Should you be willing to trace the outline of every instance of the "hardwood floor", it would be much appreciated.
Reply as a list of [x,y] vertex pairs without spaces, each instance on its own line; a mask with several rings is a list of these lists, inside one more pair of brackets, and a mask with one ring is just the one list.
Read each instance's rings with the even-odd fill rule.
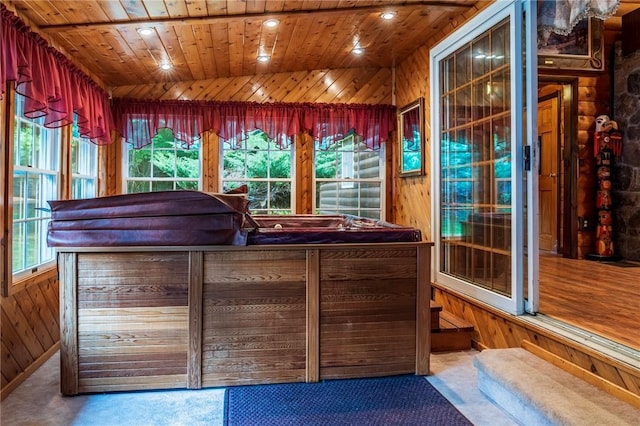
[[541,313],[620,343],[640,351],[640,262],[635,266],[626,267],[588,260],[567,259],[560,256],[540,253],[540,287],[539,296]]

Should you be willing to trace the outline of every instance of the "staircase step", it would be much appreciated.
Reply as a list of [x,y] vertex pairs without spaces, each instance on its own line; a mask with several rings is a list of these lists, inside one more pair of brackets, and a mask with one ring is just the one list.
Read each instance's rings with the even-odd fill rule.
[[458,317],[449,312],[442,310],[442,305],[431,300],[431,352],[437,352],[454,351],[470,349],[473,335],[474,325]]
[[454,332],[473,332],[474,328],[473,324],[470,323],[454,315],[447,311],[441,311],[439,315],[439,330],[441,333]]
[[478,387],[482,392],[522,424],[535,425],[637,425],[640,418],[640,410],[558,367],[521,348],[486,349],[474,357],[474,364],[478,373]]

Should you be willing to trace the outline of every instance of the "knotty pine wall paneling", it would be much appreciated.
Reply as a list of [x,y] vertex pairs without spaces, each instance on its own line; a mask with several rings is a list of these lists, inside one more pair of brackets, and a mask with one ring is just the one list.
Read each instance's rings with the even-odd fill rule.
[[1,374],[1,400],[5,397],[46,361],[59,348],[59,307],[57,270],[53,269],[46,273],[39,275],[37,280],[27,283],[17,291],[0,299],[1,323],[1,360],[0,364]]
[[147,85],[121,86],[112,88],[112,97],[117,98],[175,100],[204,100],[250,102],[278,102],[343,103],[392,104],[392,71],[388,68],[355,68],[351,69],[316,70],[256,75],[176,82],[165,82]]
[[205,132],[202,137],[202,152],[201,164],[202,170],[202,191],[209,192],[219,192],[220,186],[220,177],[219,173],[220,169],[219,165],[220,161],[220,139],[214,132]]
[[430,117],[433,100],[429,92],[430,80],[430,49],[478,12],[491,3],[480,1],[467,12],[460,15],[458,19],[450,21],[445,30],[426,44],[415,51],[411,56],[396,67],[395,80],[397,106],[400,108],[420,97],[424,97],[425,101],[424,117],[425,121],[425,176],[399,177],[399,141],[395,143],[393,175],[391,184],[394,188],[392,204],[393,208],[392,220],[396,223],[418,228],[422,231],[423,239],[431,240],[431,181],[433,177],[431,169],[431,153],[432,147],[430,138],[431,128]]
[[313,191],[313,176],[314,142],[312,137],[306,132],[296,136],[295,143],[295,163],[293,171],[295,174],[295,186],[296,190],[295,209],[296,214],[313,214],[313,201],[312,197]]
[[394,159],[392,184],[395,189],[393,201],[394,210],[391,219],[396,223],[415,227],[420,229],[424,239],[431,240],[431,196],[430,192],[431,178],[431,165],[430,122],[429,65],[429,48],[425,46],[418,49],[415,53],[396,68],[396,81],[397,101],[398,109],[421,97],[425,98],[425,108],[424,112],[425,124],[425,159],[425,176],[400,177],[400,149],[399,132],[395,132],[397,141],[394,145],[393,154]]
[[114,133],[112,136],[112,143],[108,145],[103,145],[98,147],[98,197],[108,196],[115,195],[121,192],[122,161],[120,160],[123,152],[121,138]]

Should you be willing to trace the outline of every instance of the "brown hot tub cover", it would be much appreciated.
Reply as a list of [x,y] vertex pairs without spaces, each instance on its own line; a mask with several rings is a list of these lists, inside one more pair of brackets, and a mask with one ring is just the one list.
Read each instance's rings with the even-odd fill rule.
[[248,202],[243,196],[219,194],[209,194],[197,191],[164,191],[75,200],[50,201],[52,219],[49,225],[47,240],[51,247],[125,246],[146,246],[247,245],[247,231],[242,229],[245,216],[248,210]]

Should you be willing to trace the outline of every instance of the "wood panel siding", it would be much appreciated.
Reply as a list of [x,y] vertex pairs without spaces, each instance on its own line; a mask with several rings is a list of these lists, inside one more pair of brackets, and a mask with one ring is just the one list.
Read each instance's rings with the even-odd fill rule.
[[[415,282],[417,267],[417,248],[389,249],[370,249],[322,251],[320,262],[320,342],[320,379],[328,379],[409,373],[415,371],[416,333],[416,301],[417,289]],[[374,281],[371,275],[371,264],[380,264]]]
[[77,259],[77,320],[82,326],[77,329],[78,348],[82,348],[77,355],[79,392],[113,391],[186,387],[188,337],[188,253],[164,253],[160,256],[151,252],[117,254],[107,255],[85,254]]
[[58,283],[56,270],[52,270],[48,273],[41,275],[39,280],[6,297],[0,298],[1,322],[1,348],[0,362],[2,391],[1,398],[3,399],[58,349],[60,336],[58,300]]
[[60,249],[61,315],[61,391],[65,395],[91,392],[242,385],[249,384],[315,381],[333,377],[363,377],[404,373],[427,374],[429,370],[430,332],[430,242],[380,243],[373,244],[302,244],[249,246],[167,247],[90,247]]
[[291,251],[225,252],[205,253],[203,289],[202,383],[203,387],[269,383],[304,382],[306,375],[306,254],[304,250]]
[[344,68],[277,73],[201,80],[193,80],[171,83],[167,82],[144,85],[118,86],[112,89],[113,98],[126,98],[172,100],[176,99],[255,102],[260,103],[270,102],[305,103],[347,103],[392,104],[392,72],[390,68],[358,68],[350,69]]
[[429,92],[430,70],[430,49],[461,25],[484,8],[488,6],[491,2],[478,2],[472,7],[462,12],[455,18],[450,18],[447,25],[396,67],[396,74],[395,81],[397,105],[401,107],[421,97],[425,98],[425,159],[425,176],[400,177],[399,148],[400,144],[397,140],[393,151],[392,200],[393,210],[391,220],[396,223],[415,227],[422,230],[423,238],[431,240],[431,181],[433,177],[431,167],[431,107],[435,104]]

